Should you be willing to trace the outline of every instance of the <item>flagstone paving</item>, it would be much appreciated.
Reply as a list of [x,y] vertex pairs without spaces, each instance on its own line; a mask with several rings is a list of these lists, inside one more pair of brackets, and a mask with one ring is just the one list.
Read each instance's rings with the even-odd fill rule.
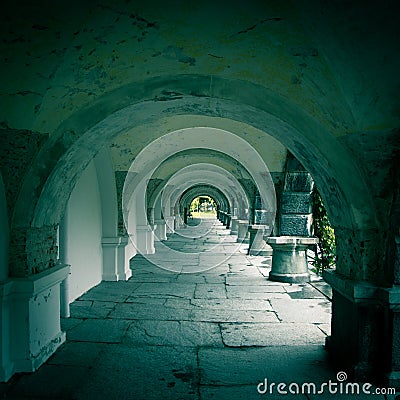
[[203,220],[200,225],[179,230],[166,241],[156,243],[156,255],[136,255],[130,264],[134,274],[128,282],[103,282],[83,295],[71,305],[71,318],[62,320],[62,327],[67,333],[67,342],[34,374],[18,374],[8,383],[0,386],[0,395],[5,399],[94,399],[121,400],[182,399],[207,400],[280,398],[305,400],[331,398],[327,395],[279,395],[276,391],[267,396],[257,392],[257,385],[264,382],[312,382],[316,384],[335,380],[336,372],[329,366],[324,348],[325,337],[329,334],[331,306],[329,286],[315,277],[311,284],[291,284],[272,282],[267,279],[271,264],[271,257],[247,256],[247,244],[236,244],[236,239],[217,220]]

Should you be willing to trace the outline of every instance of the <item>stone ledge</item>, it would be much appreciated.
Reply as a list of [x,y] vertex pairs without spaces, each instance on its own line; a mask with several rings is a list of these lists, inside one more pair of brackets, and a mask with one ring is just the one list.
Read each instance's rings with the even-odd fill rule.
[[11,281],[13,286],[11,295],[18,296],[31,296],[39,293],[59,283],[64,280],[70,271],[70,266],[62,264],[49,269],[38,274],[33,275],[23,278],[12,278]]
[[283,245],[288,244],[307,245],[305,246],[310,245],[316,244],[320,241],[319,240],[318,238],[307,237],[297,236],[279,236],[275,237],[269,237],[267,241],[269,244],[274,245],[278,245],[282,244]]
[[324,271],[323,276],[326,282],[348,299],[355,302],[360,302],[368,300],[387,303],[394,307],[400,306],[400,286],[393,286],[389,288],[377,286],[367,282],[357,282],[343,276],[333,271]]

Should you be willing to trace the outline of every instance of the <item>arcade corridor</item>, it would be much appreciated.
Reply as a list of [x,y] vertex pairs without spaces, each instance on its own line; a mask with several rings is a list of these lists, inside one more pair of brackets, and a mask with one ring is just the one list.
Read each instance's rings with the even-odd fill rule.
[[259,399],[263,397],[257,393],[257,384],[267,378],[272,381],[291,382],[294,376],[297,382],[323,382],[334,378],[335,374],[327,365],[323,344],[330,327],[330,302],[323,292],[329,295],[329,287],[321,281],[303,285],[276,283],[267,280],[271,257],[246,256],[246,244],[237,244],[234,236],[216,219],[206,219],[200,225],[204,235],[192,240],[194,226],[179,230],[168,239],[168,246],[181,250],[180,259],[169,261],[176,265],[185,263],[185,253],[198,254],[200,263],[211,263],[223,254],[214,252],[213,247],[223,239],[225,252],[237,247],[236,252],[219,266],[201,273],[187,274],[173,273],[156,267],[158,257],[163,257],[162,250],[146,257],[137,255],[131,262],[133,276],[128,282],[104,282],[89,291],[71,304],[71,318],[61,320],[67,332],[67,343],[35,373],[17,376],[1,387],[6,399],[113,399],[118,400],[185,399]]
[[[204,1],[126,0],[18,0],[0,2],[0,378],[2,392],[15,399],[124,397],[123,393],[154,398],[253,398],[256,382],[265,378],[304,381],[310,374],[324,380],[344,370],[352,382],[368,382],[400,390],[400,80],[399,1],[297,0]],[[311,246],[320,257],[318,267],[333,293],[326,298],[320,282],[309,282],[306,251]],[[217,225],[189,219],[193,211],[217,213]],[[336,371],[326,370],[325,355],[332,359]]]

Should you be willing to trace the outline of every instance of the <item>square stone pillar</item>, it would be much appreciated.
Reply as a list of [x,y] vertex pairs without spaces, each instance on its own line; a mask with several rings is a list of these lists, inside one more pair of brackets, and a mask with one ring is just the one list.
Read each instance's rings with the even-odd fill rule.
[[324,271],[324,278],[332,286],[333,292],[332,315],[332,329],[331,336],[327,338],[326,346],[332,361],[336,368],[347,372],[353,381],[361,381],[374,383],[382,387],[395,387],[398,391],[400,387],[400,346],[399,342],[400,332],[400,286],[394,286],[390,288],[380,287],[367,282],[354,281],[344,277],[332,271]]
[[173,234],[175,231],[175,216],[169,216],[165,217],[166,228],[167,230],[167,234]]
[[160,241],[167,240],[167,229],[166,222],[164,219],[160,219],[155,221],[156,226],[155,233],[155,239],[156,241]]
[[118,237],[105,237],[102,239],[103,257],[103,267],[102,280],[107,281],[112,281],[127,280],[133,275],[129,265],[130,257],[127,256],[125,247],[129,245],[129,236],[120,236]]
[[70,270],[69,266],[59,265],[36,275],[32,275],[24,278],[16,278],[12,280],[12,287],[10,295],[11,333],[11,356],[14,366],[14,372],[32,372],[39,368],[57,349],[65,340],[65,333],[61,331],[60,322],[60,284],[66,277]]
[[154,239],[154,229],[156,229],[156,226],[144,225],[136,226],[136,237],[134,241],[135,246],[138,252],[142,254],[155,254]]

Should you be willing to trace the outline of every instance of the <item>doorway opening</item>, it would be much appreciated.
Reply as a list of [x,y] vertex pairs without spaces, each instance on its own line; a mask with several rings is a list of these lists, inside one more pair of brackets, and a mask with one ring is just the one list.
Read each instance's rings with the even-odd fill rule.
[[195,198],[191,203],[189,209],[189,217],[192,219],[207,219],[216,218],[217,215],[216,210],[217,208],[215,200],[209,196],[202,195]]

